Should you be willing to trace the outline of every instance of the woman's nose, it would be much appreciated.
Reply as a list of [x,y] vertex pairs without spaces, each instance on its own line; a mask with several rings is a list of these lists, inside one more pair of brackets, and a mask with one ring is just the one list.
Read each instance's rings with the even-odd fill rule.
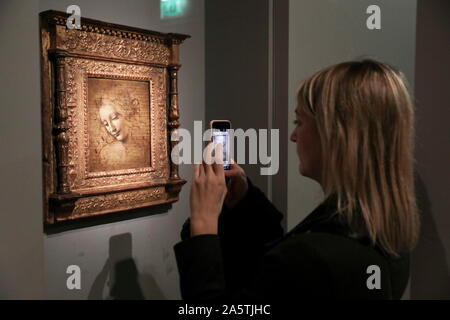
[[296,130],[294,129],[291,134],[290,136],[290,140],[295,143],[296,143],[297,139],[296,134]]

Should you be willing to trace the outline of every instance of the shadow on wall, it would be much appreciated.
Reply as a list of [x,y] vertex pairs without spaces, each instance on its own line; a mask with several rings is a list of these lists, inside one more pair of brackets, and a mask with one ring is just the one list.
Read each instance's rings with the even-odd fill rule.
[[79,220],[70,220],[62,222],[59,222],[55,225],[47,226],[45,229],[45,233],[49,235],[56,234],[67,231],[75,230],[84,228],[130,220],[155,215],[167,215],[172,207],[172,204],[162,204],[152,207],[139,208],[128,210],[90,217],[83,218]]
[[140,274],[132,255],[132,238],[131,233],[126,233],[113,236],[109,240],[109,255],[101,271],[95,279],[88,296],[88,300],[101,300],[105,299],[124,300],[165,299],[164,295],[153,277],[147,274]]
[[450,286],[449,267],[446,260],[445,250],[442,242],[440,238],[434,221],[432,205],[430,202],[427,190],[421,177],[416,173],[416,189],[418,205],[421,215],[421,233],[418,244],[411,257],[411,299],[450,299]]

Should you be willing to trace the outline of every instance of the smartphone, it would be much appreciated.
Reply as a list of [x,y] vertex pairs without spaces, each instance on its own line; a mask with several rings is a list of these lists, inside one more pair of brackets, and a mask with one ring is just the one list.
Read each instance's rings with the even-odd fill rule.
[[210,123],[211,134],[211,138],[216,148],[217,144],[221,143],[223,148],[223,158],[224,170],[230,170],[230,145],[229,141],[230,137],[229,132],[231,128],[231,122],[228,120],[212,120]]

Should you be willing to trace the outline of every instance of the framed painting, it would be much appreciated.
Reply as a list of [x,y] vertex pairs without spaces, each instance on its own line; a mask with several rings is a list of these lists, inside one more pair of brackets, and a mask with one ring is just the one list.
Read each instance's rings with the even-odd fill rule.
[[179,177],[177,165],[170,160],[170,153],[176,142],[168,139],[179,126],[179,113],[177,80],[180,67],[179,46],[189,35],[167,34],[81,18],[80,29],[70,29],[65,26],[69,14],[55,11],[45,11],[40,14],[43,163],[44,205],[44,226],[50,226],[65,221],[175,202],[185,181]]

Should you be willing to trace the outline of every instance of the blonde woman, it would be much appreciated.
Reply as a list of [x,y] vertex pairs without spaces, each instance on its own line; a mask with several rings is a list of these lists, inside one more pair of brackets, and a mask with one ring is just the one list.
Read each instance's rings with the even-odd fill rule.
[[[419,230],[413,176],[414,109],[402,74],[388,65],[372,60],[363,60],[338,64],[317,72],[302,83],[298,91],[298,104],[295,114],[295,127],[290,140],[296,144],[300,174],[320,182],[325,194],[325,200],[303,221],[284,236],[280,224],[282,216],[256,187],[247,178],[244,171],[235,163],[230,171],[224,171],[220,164],[196,165],[191,190],[191,215],[182,232],[183,241],[174,246],[179,269],[182,297],[187,299],[253,298],[260,299],[328,298],[333,299],[400,299],[407,284],[409,273],[409,253],[417,242]],[[229,177],[229,184],[225,185],[225,177]]]

